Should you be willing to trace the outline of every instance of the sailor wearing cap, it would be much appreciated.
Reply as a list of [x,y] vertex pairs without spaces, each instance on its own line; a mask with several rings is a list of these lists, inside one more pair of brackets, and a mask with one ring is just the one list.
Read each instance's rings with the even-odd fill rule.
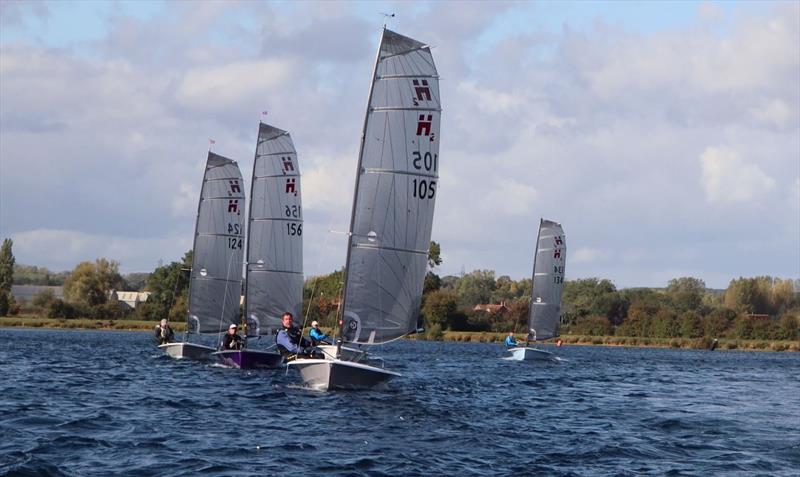
[[311,329],[309,333],[312,343],[315,347],[321,343],[327,344],[331,344],[331,338],[327,335],[321,330],[320,330],[318,321],[312,321],[311,325]]
[[237,333],[239,327],[235,324],[231,324],[228,329],[228,332],[224,336],[221,347],[222,350],[240,350],[243,348],[244,342],[242,338]]
[[154,337],[157,345],[167,344],[174,341],[174,332],[168,323],[168,319],[162,319],[159,325],[156,325],[154,332]]

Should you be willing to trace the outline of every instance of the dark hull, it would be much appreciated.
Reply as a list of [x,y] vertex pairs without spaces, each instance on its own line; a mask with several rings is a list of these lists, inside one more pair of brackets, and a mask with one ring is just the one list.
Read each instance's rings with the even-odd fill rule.
[[226,366],[244,369],[265,368],[274,368],[279,366],[283,361],[283,357],[278,353],[254,350],[229,350],[227,351],[220,351],[213,353],[220,363]]

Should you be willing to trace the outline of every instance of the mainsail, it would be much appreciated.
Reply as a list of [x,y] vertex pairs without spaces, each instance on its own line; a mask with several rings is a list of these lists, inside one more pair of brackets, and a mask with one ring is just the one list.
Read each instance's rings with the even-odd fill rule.
[[529,327],[533,340],[545,340],[558,336],[559,323],[564,276],[566,252],[566,243],[562,226],[558,223],[552,221],[541,219],[540,224],[534,266],[532,290],[532,298],[529,321]]
[[249,336],[272,334],[281,324],[281,316],[288,311],[296,317],[301,316],[303,283],[302,230],[302,216],[299,171],[296,152],[289,133],[261,122],[260,125],[251,185],[251,191],[247,249],[246,288],[246,302],[247,332]]
[[383,343],[400,337],[415,329],[425,274],[438,181],[440,116],[441,110],[437,73],[429,47],[420,42],[384,29],[373,76],[360,152],[351,222],[343,303],[342,335],[345,341],[364,344]]
[[209,151],[198,208],[193,250],[193,260],[190,283],[187,328],[188,333],[219,333],[231,323],[238,323],[240,314],[239,304],[241,294],[244,223],[244,198],[241,172],[236,162]]

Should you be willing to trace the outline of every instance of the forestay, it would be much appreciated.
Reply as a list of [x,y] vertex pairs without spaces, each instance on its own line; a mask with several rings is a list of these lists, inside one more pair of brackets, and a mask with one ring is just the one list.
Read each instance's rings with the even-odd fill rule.
[[240,314],[239,305],[241,293],[245,202],[241,173],[236,162],[209,151],[198,210],[193,250],[193,261],[190,282],[189,307],[187,329],[190,333],[215,333],[233,323],[238,323]]
[[261,123],[259,133],[252,178],[247,251],[246,303],[247,331],[250,336],[272,334],[281,324],[281,315],[289,310],[297,319],[301,315],[303,280],[302,231],[302,214],[299,170],[296,151],[290,136],[286,131]]
[[440,112],[441,108],[437,73],[429,47],[415,40],[384,29],[375,68],[362,141],[351,225],[343,304],[344,313],[343,334],[346,341],[365,344],[386,342],[402,336],[415,329],[425,274],[438,181]]
[[529,322],[529,327],[534,340],[545,340],[558,336],[558,332],[564,276],[566,252],[566,244],[562,226],[555,222],[542,219],[540,223],[536,254],[534,260],[534,268],[532,290],[532,299]]

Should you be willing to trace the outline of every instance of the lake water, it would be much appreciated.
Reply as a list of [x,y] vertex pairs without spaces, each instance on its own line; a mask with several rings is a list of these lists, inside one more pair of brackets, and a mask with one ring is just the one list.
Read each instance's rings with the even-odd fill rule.
[[588,347],[568,346],[559,350],[560,364],[501,361],[499,345],[400,341],[378,349],[389,367],[404,374],[383,391],[321,393],[303,389],[294,370],[246,371],[176,360],[160,355],[147,333],[123,332],[0,329],[0,475],[63,476],[327,475],[358,476],[445,475],[700,475],[800,475],[800,354]]

